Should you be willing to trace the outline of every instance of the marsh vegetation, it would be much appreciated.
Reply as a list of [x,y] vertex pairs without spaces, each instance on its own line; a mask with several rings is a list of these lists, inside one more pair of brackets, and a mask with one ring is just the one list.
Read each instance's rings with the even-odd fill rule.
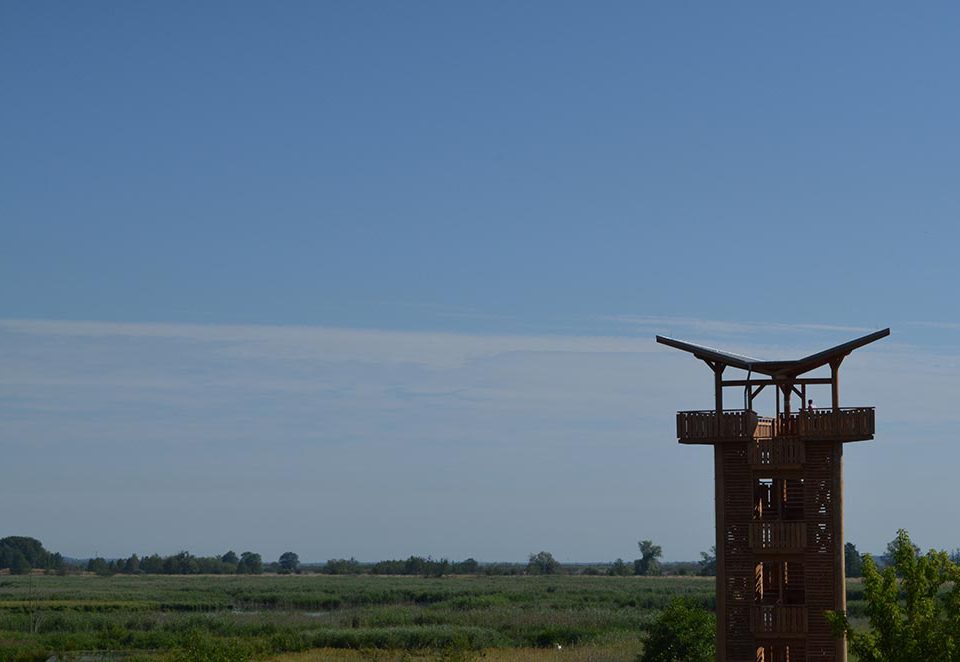
[[[714,606],[714,579],[702,577],[635,577],[550,575],[528,576],[461,576],[431,577],[303,574],[299,575],[61,575],[0,576],[0,660],[43,660],[55,653],[65,660],[84,650],[101,658],[192,660],[268,659],[287,654],[337,650],[344,660],[355,653],[389,660],[394,656],[447,657],[484,656],[490,659],[522,659],[521,650],[528,659],[561,647],[570,660],[578,654],[597,659],[635,659],[642,649],[643,632],[661,610],[679,595],[708,610]],[[856,617],[858,590],[850,591],[851,613]]]

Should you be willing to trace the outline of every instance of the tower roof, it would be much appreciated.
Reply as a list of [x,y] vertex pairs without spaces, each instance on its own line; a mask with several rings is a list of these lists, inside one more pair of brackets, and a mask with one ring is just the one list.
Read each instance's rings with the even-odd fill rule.
[[691,353],[698,359],[775,377],[795,377],[828,364],[833,360],[842,358],[854,350],[889,335],[890,329],[886,328],[796,360],[766,361],[657,335],[657,342]]

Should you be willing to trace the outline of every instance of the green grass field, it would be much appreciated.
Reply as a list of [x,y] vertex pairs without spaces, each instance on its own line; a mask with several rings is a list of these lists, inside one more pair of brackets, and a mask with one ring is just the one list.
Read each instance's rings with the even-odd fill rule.
[[[289,660],[552,659],[561,653],[568,660],[633,660],[640,651],[643,628],[671,598],[684,595],[710,609],[714,603],[713,578],[556,576],[504,577],[469,576],[440,578],[302,575],[276,576],[33,576],[0,576],[0,660],[45,660],[54,653],[62,659]],[[851,612],[857,614],[859,584],[850,584]]]

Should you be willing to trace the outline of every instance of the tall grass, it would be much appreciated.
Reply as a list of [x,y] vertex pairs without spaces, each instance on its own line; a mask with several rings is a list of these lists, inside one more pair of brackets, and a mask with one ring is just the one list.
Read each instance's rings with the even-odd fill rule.
[[[294,576],[116,576],[110,577],[80,576],[0,577],[0,660],[40,660],[58,652],[93,651],[135,654],[138,659],[205,660],[263,658],[272,654],[316,648],[447,651],[567,646],[634,638],[662,607],[680,594],[707,608],[714,608],[713,579],[573,576],[508,577],[492,576],[458,576],[442,578],[308,575]],[[862,610],[860,585],[852,585],[850,611]]]

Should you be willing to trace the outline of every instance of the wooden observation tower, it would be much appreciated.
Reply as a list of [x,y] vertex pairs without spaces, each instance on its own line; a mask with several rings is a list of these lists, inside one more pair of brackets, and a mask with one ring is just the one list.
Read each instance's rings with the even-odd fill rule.
[[[840,408],[838,370],[844,358],[854,350],[890,334],[888,328],[795,361],[761,361],[660,336],[658,342],[690,353],[710,366],[714,376],[715,409],[677,412],[677,436],[681,444],[709,444],[714,446],[717,574],[716,582],[717,654],[718,662],[846,662],[846,641],[834,638],[823,612],[846,610],[844,561],[842,443],[873,439],[875,425],[873,407]],[[753,409],[755,399],[767,385],[776,391],[776,411],[772,417],[759,416]],[[808,407],[807,386],[830,385],[832,406],[825,408]],[[724,409],[724,387],[743,388],[743,409]],[[825,365],[830,367],[830,377],[801,377]],[[724,378],[727,367],[746,371],[745,379]],[[794,395],[800,399],[799,407],[792,406]]]

